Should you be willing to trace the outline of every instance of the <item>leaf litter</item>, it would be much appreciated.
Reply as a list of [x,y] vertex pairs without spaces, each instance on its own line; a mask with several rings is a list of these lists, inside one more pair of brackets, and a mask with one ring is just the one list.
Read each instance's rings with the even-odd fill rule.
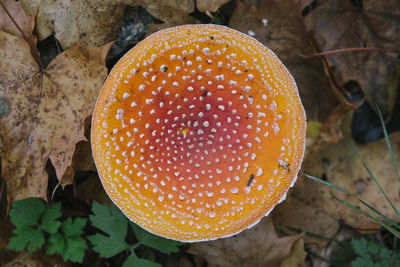
[[[84,119],[91,115],[96,99],[107,73],[105,65],[105,56],[111,44],[96,48],[80,47],[74,46],[56,57],[43,71],[32,55],[28,42],[22,38],[4,31],[0,31],[0,95],[0,99],[7,102],[10,108],[8,113],[0,115],[0,137],[2,168],[2,175],[7,183],[7,190],[9,203],[16,200],[31,197],[40,197],[46,199],[47,191],[47,175],[44,169],[49,158],[55,167],[57,176],[60,181],[71,161],[76,143],[86,139],[84,135]],[[12,16],[24,16],[23,12]],[[32,29],[26,29],[29,33]]]
[[[38,5],[39,1],[21,1],[28,14],[37,14],[35,31],[41,41],[53,32],[66,51],[53,60],[43,71],[35,59],[36,38],[32,33],[34,24],[33,17],[28,17],[17,7],[14,17],[24,25],[23,35],[8,21],[5,26],[0,15],[0,31],[1,88],[6,88],[7,92],[0,90],[0,138],[2,165],[2,177],[6,178],[10,201],[33,196],[46,198],[47,178],[44,167],[48,158],[53,162],[58,177],[64,185],[72,182],[73,172],[66,178],[65,173],[68,168],[90,170],[94,167],[90,159],[85,159],[88,167],[80,160],[70,163],[77,143],[84,144],[83,120],[91,113],[96,97],[107,74],[104,59],[109,45],[98,48],[86,48],[81,46],[102,46],[116,37],[125,6],[139,5],[164,23],[150,25],[149,33],[164,28],[198,21],[189,15],[197,9],[209,15],[227,1],[162,1],[138,0],[106,1],[100,5],[90,4],[76,6],[62,4]],[[363,1],[364,6],[357,6],[357,1],[340,1],[336,7],[332,1],[295,0],[291,1],[236,1],[236,9],[228,26],[250,34],[277,53],[296,79],[308,116],[315,124],[323,125],[325,136],[307,138],[313,142],[322,138],[323,144],[314,149],[305,160],[303,169],[308,173],[327,179],[356,194],[390,217],[393,215],[353,155],[340,140],[343,136],[338,127],[351,109],[343,107],[343,99],[338,99],[337,88],[350,80],[358,81],[370,103],[378,102],[389,113],[395,107],[393,98],[397,87],[388,81],[396,80],[397,66],[394,54],[376,51],[343,53],[305,59],[298,55],[349,47],[367,46],[390,48],[398,47],[398,35],[393,34],[398,26],[398,5],[393,1],[384,2]],[[239,262],[245,263],[250,262],[256,266],[268,263],[273,265],[290,266],[296,262],[300,267],[304,262],[303,236],[286,237],[285,242],[276,236],[270,218],[266,218],[258,225],[235,237],[193,245],[189,251],[206,259],[210,265],[233,266]],[[380,229],[375,224],[339,205],[331,197],[330,190],[301,177],[287,199],[271,213],[277,225],[288,225],[333,237],[337,233],[342,221],[359,229]],[[385,181],[383,187],[388,189],[388,195],[393,198],[397,187],[389,188],[391,178],[382,141],[357,147],[375,172],[376,176]],[[317,247],[325,246],[326,242],[305,236],[306,242]],[[274,254],[274,243],[285,245],[280,254]],[[341,127],[344,132],[350,131],[348,124]],[[83,145],[81,149],[88,155],[90,151]],[[90,76],[83,78],[84,72]],[[395,149],[400,150],[396,142]]]

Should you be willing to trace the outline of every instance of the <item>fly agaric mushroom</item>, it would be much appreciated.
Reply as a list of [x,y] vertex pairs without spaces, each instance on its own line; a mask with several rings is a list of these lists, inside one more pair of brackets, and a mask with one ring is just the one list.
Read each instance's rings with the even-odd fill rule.
[[93,154],[101,181],[109,196],[128,218],[150,232],[168,238],[187,242],[210,240],[230,236],[254,225],[285,197],[288,190],[295,182],[301,163],[305,146],[305,114],[294,79],[273,52],[251,37],[226,27],[214,25],[186,25],[163,30],[153,34],[135,46],[113,68],[100,94],[93,114],[91,135]]

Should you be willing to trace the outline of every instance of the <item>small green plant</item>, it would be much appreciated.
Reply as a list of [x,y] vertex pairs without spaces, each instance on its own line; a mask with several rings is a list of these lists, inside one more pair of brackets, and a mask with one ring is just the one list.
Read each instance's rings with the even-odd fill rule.
[[357,257],[356,259],[351,262],[351,267],[358,267],[362,266],[369,267],[378,267],[383,266],[381,267],[392,266],[398,266],[400,259],[400,254],[394,252],[389,249],[380,243],[376,243],[372,241],[368,241],[362,238],[358,240],[356,239],[352,239],[351,242],[352,247]]
[[[33,252],[45,246],[47,254],[52,255],[57,254],[62,256],[64,261],[68,261],[82,263],[86,250],[88,247],[84,237],[84,228],[87,223],[87,219],[83,218],[77,218],[73,219],[70,217],[65,220],[61,220],[61,203],[49,205],[44,203],[43,199],[33,198],[26,199],[14,202],[10,211],[10,220],[16,226],[8,244],[7,248],[17,251],[27,250]],[[137,257],[134,251],[142,245],[153,248],[163,253],[168,254],[179,251],[178,246],[183,243],[156,236],[144,230],[135,224],[129,221],[125,215],[114,205],[110,207],[94,202],[92,208],[93,215],[89,216],[91,224],[102,232],[87,237],[93,245],[93,250],[105,258],[109,258],[126,251],[131,252],[122,266],[160,267],[161,265],[152,261]],[[128,230],[128,223],[136,236],[137,242],[133,244],[126,242]]]
[[[105,234],[98,233],[88,237],[88,238],[93,245],[93,250],[99,253],[101,257],[109,258],[125,251],[129,250],[130,254],[122,266],[162,267],[161,265],[146,259],[142,259],[137,257],[134,251],[137,248],[142,245],[153,248],[163,253],[168,254],[179,251],[178,246],[182,244],[181,242],[171,240],[156,236],[144,230],[135,224],[128,220],[126,216],[120,212],[118,208],[113,205],[109,209],[107,206],[94,202],[92,208],[94,215],[90,215],[90,220],[93,226],[105,233]],[[136,237],[137,242],[133,244],[128,244],[126,241],[128,226],[128,222]]]
[[65,261],[78,262],[82,262],[85,250],[87,247],[86,241],[81,236],[87,220],[82,218],[68,219],[64,221],[60,221],[61,211],[61,204],[46,205],[43,200],[36,198],[30,198],[14,202],[10,211],[10,219],[14,226],[13,235],[10,239],[7,247],[16,251],[21,251],[26,248],[28,251],[33,252],[43,247],[47,237],[47,249],[46,253],[51,255],[58,254],[62,256]]

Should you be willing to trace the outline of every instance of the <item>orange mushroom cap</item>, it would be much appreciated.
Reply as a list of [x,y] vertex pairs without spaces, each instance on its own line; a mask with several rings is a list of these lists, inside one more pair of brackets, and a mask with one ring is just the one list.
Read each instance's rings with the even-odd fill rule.
[[295,181],[301,164],[305,146],[305,114],[294,79],[275,54],[255,39],[227,27],[214,25],[186,25],[163,30],[153,34],[131,49],[113,68],[100,94],[93,114],[91,139],[94,158],[103,186],[110,197],[128,218],[154,234],[180,241],[205,241],[230,236],[254,225],[281,201]]

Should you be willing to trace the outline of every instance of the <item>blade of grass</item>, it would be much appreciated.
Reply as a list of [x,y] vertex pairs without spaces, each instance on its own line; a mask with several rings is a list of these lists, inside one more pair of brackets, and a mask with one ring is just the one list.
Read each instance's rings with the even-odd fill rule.
[[321,235],[317,233],[306,231],[305,231],[302,229],[293,227],[286,225],[285,224],[285,228],[286,228],[297,233],[302,233],[303,231],[306,235],[318,238],[329,241],[332,241],[338,243],[340,246],[343,242],[339,240],[332,237],[329,237]]
[[348,140],[346,140],[347,144],[349,145],[353,152],[362,163],[363,166],[367,172],[373,180],[385,198],[391,206],[394,211],[395,211],[396,215],[400,218],[400,214],[399,212],[388,197],[383,189],[380,184],[370,170],[363,159],[362,159],[357,150],[352,143]]
[[395,222],[386,216],[364,201],[352,193],[351,193],[343,188],[318,178],[314,176],[308,175],[310,174],[303,173],[304,176],[310,179],[320,183],[328,186],[334,189],[338,190],[355,199],[360,202],[365,206],[371,210],[371,211],[380,216],[380,217],[399,229],[400,229],[400,225],[399,225]]
[[385,228],[398,238],[400,237],[400,232],[396,230],[396,229],[385,223],[368,213],[355,206],[348,202],[339,198],[336,196],[331,192],[332,197],[341,203],[349,207],[358,212],[363,214],[373,220],[380,225]]
[[395,160],[394,155],[390,141],[388,135],[387,131],[383,118],[382,114],[378,105],[376,103],[376,108],[380,121],[382,125],[383,131],[385,138],[386,143],[389,150],[389,152],[391,156],[392,163],[394,167],[397,178],[400,183],[400,177],[399,170],[397,166],[397,164]]

